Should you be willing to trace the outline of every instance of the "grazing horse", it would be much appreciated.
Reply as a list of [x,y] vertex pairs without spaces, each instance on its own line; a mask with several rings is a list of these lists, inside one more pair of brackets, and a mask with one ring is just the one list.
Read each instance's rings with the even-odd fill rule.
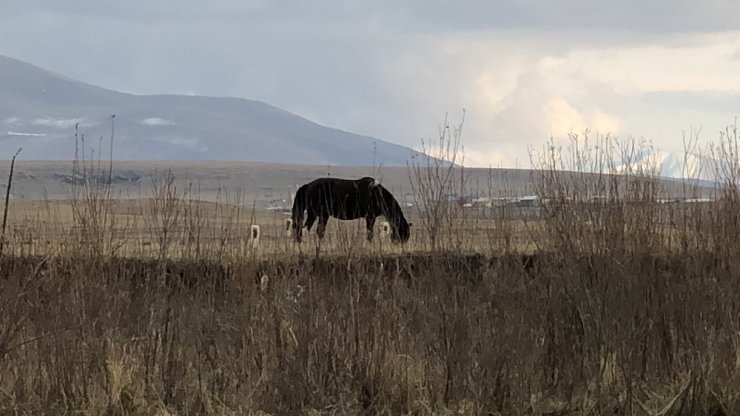
[[355,180],[328,177],[317,179],[301,186],[296,192],[292,209],[292,232],[296,242],[301,242],[304,223],[304,210],[307,214],[305,226],[309,232],[318,217],[317,234],[321,240],[324,236],[326,227],[329,217],[334,217],[340,220],[352,220],[362,218],[366,219],[367,233],[367,240],[372,242],[374,222],[378,216],[384,216],[390,225],[392,241],[405,243],[409,238],[411,223],[406,221],[400,206],[391,193],[371,177],[365,177]]

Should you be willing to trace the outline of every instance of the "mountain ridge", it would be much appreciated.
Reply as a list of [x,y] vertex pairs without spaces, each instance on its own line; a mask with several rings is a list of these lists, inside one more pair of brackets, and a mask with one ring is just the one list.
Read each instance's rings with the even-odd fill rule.
[[114,158],[130,160],[227,160],[282,163],[325,164],[356,166],[373,164],[373,152],[376,164],[404,167],[411,156],[420,154],[411,149],[388,141],[325,126],[294,113],[261,101],[230,96],[163,94],[133,94],[96,86],[16,59],[0,55],[0,77],[7,82],[0,84],[0,139],[6,145],[0,151],[0,157],[8,157],[18,147],[23,147],[26,159],[55,160],[65,153],[71,158],[74,153],[74,125],[79,124],[81,132],[88,137],[108,137],[110,133],[110,115],[115,114]]

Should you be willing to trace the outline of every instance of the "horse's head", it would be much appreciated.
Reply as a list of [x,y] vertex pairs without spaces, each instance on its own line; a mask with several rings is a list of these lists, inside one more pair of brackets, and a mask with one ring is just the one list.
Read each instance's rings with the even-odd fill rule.
[[390,227],[392,228],[391,239],[394,243],[405,243],[409,240],[410,236],[410,228],[413,224],[408,222],[403,218],[400,218],[397,225]]
[[392,242],[397,243],[405,243],[409,240],[411,223],[407,222],[406,218],[404,217],[402,209],[396,200],[390,192],[380,184],[376,182],[371,178],[366,178],[371,184],[370,189],[376,199],[377,198],[378,204],[375,205],[377,210],[376,215],[384,215],[388,221],[391,227],[391,232],[390,237]]

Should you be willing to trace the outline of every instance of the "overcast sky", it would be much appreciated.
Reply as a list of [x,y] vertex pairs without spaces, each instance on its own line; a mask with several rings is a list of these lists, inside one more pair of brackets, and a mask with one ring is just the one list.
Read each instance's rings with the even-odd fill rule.
[[97,85],[130,93],[174,93],[241,97],[264,101],[323,124],[419,148],[420,138],[433,138],[446,111],[453,122],[467,109],[463,139],[468,165],[512,167],[528,165],[527,145],[539,146],[552,135],[555,139],[585,128],[622,137],[635,136],[653,140],[664,151],[682,151],[682,130],[702,126],[704,139],[714,139],[740,112],[740,2],[729,0],[511,1],[376,0],[363,2],[316,0],[133,0],[107,3],[99,0],[1,0],[0,5],[0,53]]

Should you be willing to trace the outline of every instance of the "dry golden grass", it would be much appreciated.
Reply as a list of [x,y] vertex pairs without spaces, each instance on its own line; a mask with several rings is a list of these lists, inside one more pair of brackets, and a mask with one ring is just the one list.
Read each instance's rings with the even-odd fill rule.
[[[235,256],[253,255],[266,256],[315,251],[319,243],[313,228],[305,244],[295,245],[286,233],[286,221],[290,216],[280,212],[261,209],[231,203],[195,200],[177,200],[178,220],[169,231],[171,248],[168,252],[168,257],[181,258],[183,249],[195,231],[199,234],[200,244],[205,247],[219,246],[221,250]],[[73,201],[66,198],[42,201],[15,200],[11,202],[9,213],[11,226],[7,237],[11,243],[8,248],[18,253],[35,255],[56,254],[69,242],[80,237],[80,225],[75,219]],[[444,238],[449,247],[465,252],[498,251],[505,250],[530,253],[535,249],[532,230],[541,226],[539,220],[525,221],[519,218],[499,219],[483,218],[455,219],[449,226],[449,238]],[[155,203],[151,198],[136,199],[116,199],[111,201],[110,215],[116,220],[104,231],[112,236],[117,256],[159,256],[161,243],[158,237],[160,221],[153,212]],[[373,253],[416,252],[429,250],[430,244],[424,233],[419,231],[419,220],[409,243],[403,246],[394,245],[381,232],[382,217],[375,225],[375,237],[372,243],[365,242],[365,220],[345,221],[330,219],[326,239],[320,243],[323,253],[340,253],[365,251]],[[260,225],[260,243],[254,248],[250,239],[251,224]],[[414,222],[415,212],[408,209],[406,215]]]

